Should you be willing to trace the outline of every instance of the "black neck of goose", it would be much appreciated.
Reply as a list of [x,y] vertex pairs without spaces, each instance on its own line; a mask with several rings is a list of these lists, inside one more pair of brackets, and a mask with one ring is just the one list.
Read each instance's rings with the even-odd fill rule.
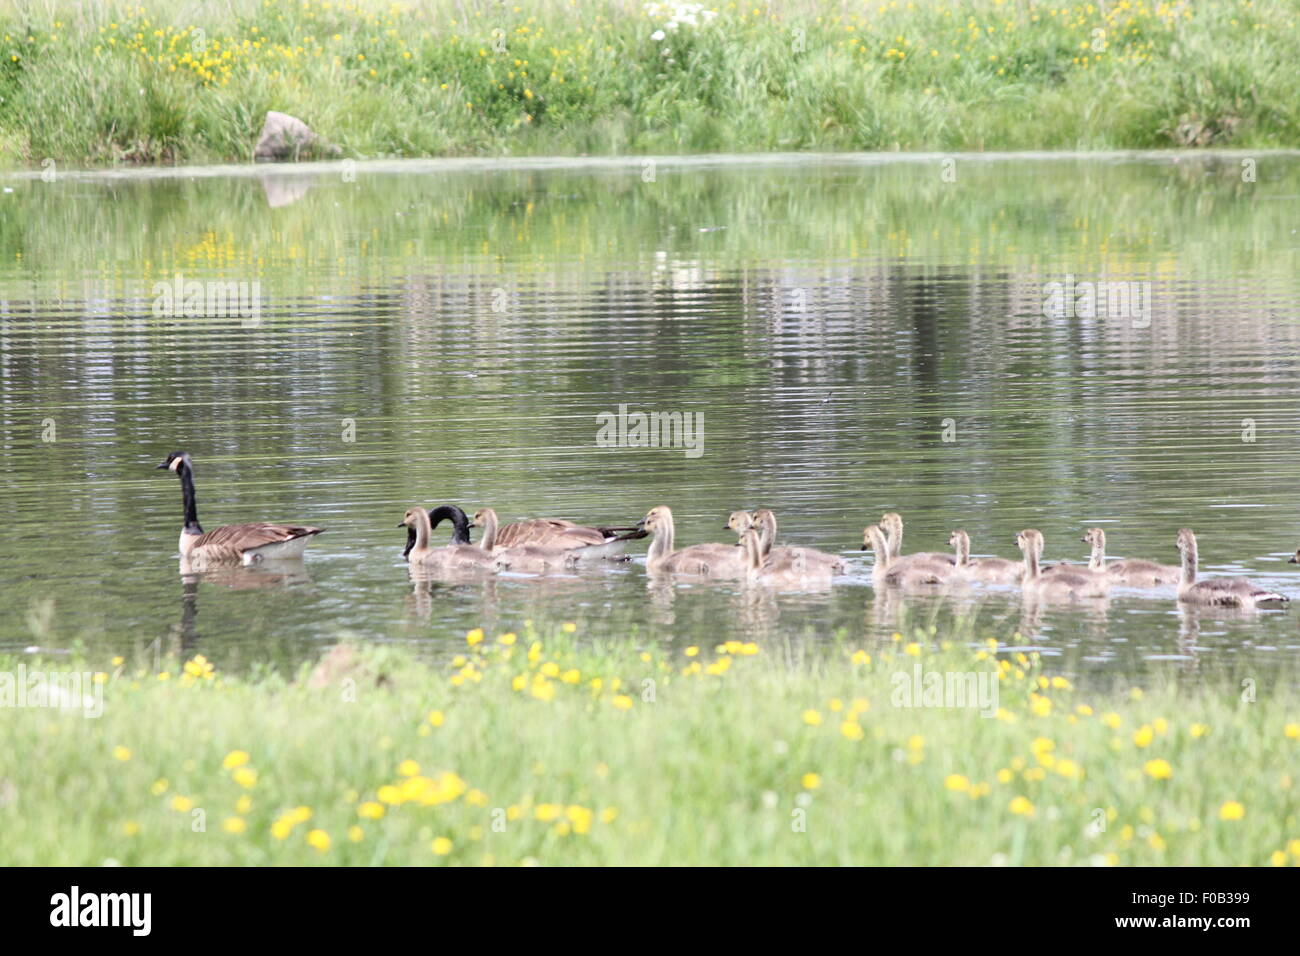
[[182,490],[184,518],[184,533],[191,534],[202,534],[203,532],[198,520],[196,498],[191,469],[183,463],[178,466],[177,471],[180,479]]
[[453,527],[452,544],[470,544],[469,519],[463,510],[453,505],[444,505],[431,510],[429,513],[431,528],[436,528],[443,519],[451,522]]

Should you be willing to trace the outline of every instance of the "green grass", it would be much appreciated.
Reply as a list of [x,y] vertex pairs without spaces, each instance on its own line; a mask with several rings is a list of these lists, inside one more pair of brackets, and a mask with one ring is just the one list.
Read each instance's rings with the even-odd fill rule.
[[[1300,747],[1300,716],[1289,683],[1253,686],[1252,702],[1236,682],[1083,691],[1011,645],[977,651],[921,639],[856,649],[846,645],[638,649],[631,640],[592,642],[571,624],[537,633],[529,625],[508,648],[494,636],[443,663],[418,659],[403,649],[346,648],[288,678],[268,672],[236,676],[200,659],[174,664],[23,658],[0,662],[0,674],[34,667],[103,669],[104,711],[97,720],[37,706],[7,710],[0,724],[0,751],[11,756],[0,771],[0,862],[15,864],[486,864],[920,863],[939,864],[1300,864],[1300,799],[1293,776]],[[973,709],[898,706],[896,675],[919,666],[926,672],[999,672],[997,717],[982,717]]]
[[1300,143],[1300,35],[1294,3],[1284,0],[1181,4],[1125,0],[1103,4],[985,0],[845,3],[811,0],[765,5],[706,3],[717,18],[652,39],[668,18],[629,0],[503,5],[486,0],[406,4],[274,0],[182,5],[149,0],[139,4],[16,3],[0,14],[0,153],[11,164],[97,164],[248,160],[267,109],[296,114],[353,157],[785,150],[941,150],[1146,148],[1184,146],[1281,147]]

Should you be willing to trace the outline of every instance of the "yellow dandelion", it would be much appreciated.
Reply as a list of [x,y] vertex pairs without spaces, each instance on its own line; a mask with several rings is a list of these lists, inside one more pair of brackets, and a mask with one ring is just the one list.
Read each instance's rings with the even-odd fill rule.
[[325,852],[330,848],[331,840],[328,833],[320,829],[314,829],[309,831],[306,837],[306,843],[320,852]]
[[1234,821],[1242,819],[1245,813],[1245,808],[1243,804],[1237,801],[1230,800],[1222,804],[1219,811],[1219,819],[1226,821]]
[[249,756],[247,752],[240,750],[235,750],[227,754],[223,760],[222,765],[223,769],[232,770],[243,766],[249,762]]

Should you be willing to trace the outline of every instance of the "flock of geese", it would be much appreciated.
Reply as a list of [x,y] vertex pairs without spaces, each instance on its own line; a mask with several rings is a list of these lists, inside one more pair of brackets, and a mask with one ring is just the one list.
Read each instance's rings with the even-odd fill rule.
[[[435,572],[508,571],[544,574],[571,568],[587,560],[623,560],[627,542],[651,535],[646,563],[649,573],[743,581],[774,587],[806,589],[827,586],[850,569],[843,557],[806,547],[776,545],[777,521],[771,509],[732,512],[724,528],[738,534],[739,544],[707,543],[677,548],[672,511],[666,506],[653,507],[635,527],[591,527],[560,519],[538,518],[501,525],[493,508],[478,509],[472,520],[457,506],[447,504],[431,510],[409,507],[398,527],[409,531],[405,556],[412,566]],[[1015,539],[1024,559],[970,558],[970,537],[962,530],[953,531],[948,542],[954,551],[902,554],[903,520],[892,511],[864,530],[862,549],[874,552],[872,575],[875,586],[919,587],[972,582],[1019,586],[1027,595],[1050,600],[1074,600],[1104,596],[1112,585],[1142,588],[1176,587],[1178,600],[1189,604],[1252,609],[1262,603],[1287,603],[1287,596],[1257,586],[1240,576],[1197,579],[1198,545],[1190,528],[1178,531],[1180,567],[1142,560],[1106,561],[1104,530],[1089,528],[1082,540],[1092,548],[1088,565],[1042,565],[1043,535],[1035,529],[1022,530]],[[249,565],[268,559],[298,558],[321,528],[261,522],[227,525],[205,533],[198,521],[191,455],[174,451],[157,468],[173,471],[180,480],[185,517],[178,547],[183,560],[197,567],[235,563]],[[433,530],[445,520],[452,525],[451,543],[433,547]],[[470,527],[482,529],[478,545],[470,541]],[[1300,563],[1300,550],[1290,561]]]

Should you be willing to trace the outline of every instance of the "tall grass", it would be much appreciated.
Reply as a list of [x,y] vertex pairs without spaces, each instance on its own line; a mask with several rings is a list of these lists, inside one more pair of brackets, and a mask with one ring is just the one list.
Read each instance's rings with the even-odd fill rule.
[[[1300,750],[1300,714],[1288,685],[1162,682],[1145,688],[1081,689],[1014,645],[950,646],[923,635],[867,648],[746,645],[670,649],[584,640],[585,627],[567,625],[500,636],[469,632],[458,658],[431,664],[402,651],[342,647],[291,679],[268,673],[228,675],[219,662],[8,660],[0,664],[0,682],[19,668],[102,669],[103,717],[43,708],[6,709],[0,727],[0,860],[8,864],[496,864],[895,863],[968,864],[1300,864],[1296,760]],[[911,706],[900,695],[916,668],[924,674],[999,674],[995,707]]]
[[507,5],[481,0],[398,4],[320,0],[234,0],[219,4],[45,2],[19,2],[0,12],[0,149],[9,162],[140,163],[248,159],[267,109],[296,114],[354,157],[472,154],[664,152],[720,150],[877,149],[980,150],[1297,144],[1300,43],[1295,6],[1287,0],[1247,0],[1202,4],[1126,0],[1098,4],[992,0],[711,4],[717,18],[669,29],[671,13],[624,0]]

